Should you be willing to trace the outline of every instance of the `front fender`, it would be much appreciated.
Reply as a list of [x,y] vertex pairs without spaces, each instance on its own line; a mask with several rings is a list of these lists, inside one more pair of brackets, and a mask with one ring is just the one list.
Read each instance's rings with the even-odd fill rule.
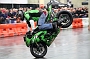
[[44,36],[47,34],[47,31],[41,31],[37,33],[36,33],[34,37],[34,42],[33,43],[42,41],[46,41]]
[[27,47],[31,46],[30,45],[30,44],[35,43],[42,41],[46,41],[44,37],[47,32],[48,31],[41,31],[35,34],[30,38],[26,37],[28,36],[24,37],[24,41],[25,41]]

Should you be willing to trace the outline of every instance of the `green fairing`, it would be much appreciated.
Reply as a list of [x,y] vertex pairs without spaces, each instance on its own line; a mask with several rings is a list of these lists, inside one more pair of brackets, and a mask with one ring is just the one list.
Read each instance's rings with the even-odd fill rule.
[[51,40],[47,41],[47,46],[50,46],[51,44],[57,36],[59,34],[60,30],[58,27],[57,33],[53,33],[49,38]]
[[[41,31],[37,33],[33,36],[32,37],[30,40],[27,36],[26,39],[26,45],[28,46],[33,43],[36,43],[42,41],[46,43],[48,47],[49,45],[50,47],[50,45],[53,41],[60,31],[60,28],[59,30],[58,28],[57,33],[53,33],[50,37],[45,37],[45,36],[47,33],[47,31]],[[48,40],[49,38],[49,42]]]
[[26,12],[33,13],[38,13],[40,11],[38,10],[30,10]]
[[[58,34],[60,30],[58,27],[57,33],[51,33],[53,34],[49,36],[51,37],[46,37],[45,35],[47,34],[47,30],[42,31],[42,30],[37,33],[31,36],[33,37],[30,38],[26,37],[26,45],[28,46],[33,43],[36,43],[42,41],[48,46],[50,46],[53,41]],[[34,13],[35,14],[39,13],[39,11],[37,10],[30,10],[26,12],[25,11],[24,15],[27,21],[28,20],[29,21],[31,16],[29,15]],[[51,18],[52,10],[52,6],[50,5],[48,9],[48,11],[47,22],[52,19],[49,18]],[[36,17],[34,16],[33,15],[32,20],[37,21],[38,21],[40,17]],[[56,21],[58,19],[55,17],[54,16],[53,21]]]
[[[40,40],[45,41],[46,41],[44,38],[44,36],[47,32],[48,31],[41,31],[37,33],[33,36],[31,37],[33,38],[28,39],[30,38],[26,37],[26,45],[28,46],[33,43],[40,42]],[[42,33],[43,35],[41,35]]]
[[[24,13],[25,19],[29,21],[31,16],[28,14],[39,13],[39,10],[30,10],[25,12]],[[37,21],[39,20],[39,17],[32,17],[32,20]]]
[[[69,16],[70,18],[71,16],[70,21],[72,21],[72,19],[73,19],[71,14],[65,11],[59,12],[59,14],[54,13],[54,11],[52,11],[52,5],[51,0],[50,1],[50,6],[48,3],[48,9],[47,10],[48,12],[47,17],[45,21],[47,22],[45,23],[49,23],[50,21],[50,24],[52,20],[52,25],[55,24],[55,27],[53,26],[55,28],[47,30],[41,29],[43,30],[39,29],[39,26],[38,28],[39,25],[35,27],[37,28],[31,32],[32,31],[27,32],[25,36],[24,35],[24,40],[26,44],[27,47],[30,47],[31,54],[35,57],[38,58],[40,58],[46,55],[47,51],[47,45],[49,47],[55,39],[59,33],[60,31],[60,26],[62,26],[60,20],[59,22],[60,18],[58,18],[62,16],[59,16],[65,13],[66,15],[66,12]],[[37,10],[31,10],[24,12],[24,16],[26,20],[26,21],[33,20],[38,22],[39,19],[42,13],[43,12],[41,12]],[[68,26],[65,25],[65,27],[63,25],[64,28],[69,26],[70,26],[71,22],[70,24],[67,24]],[[65,19],[66,21],[66,16]],[[63,19],[64,21],[64,18]]]
[[50,17],[52,10],[51,11],[52,7],[50,4],[49,8],[49,12],[48,10],[49,14],[49,18]]
[[[35,14],[33,15],[40,13],[40,11],[38,10],[31,10],[24,12],[25,19],[29,21],[30,20],[30,16],[32,20],[37,21],[39,20],[40,16],[39,17],[31,16],[29,15],[31,14]],[[47,22],[52,19],[49,18],[51,18],[52,8],[51,4],[48,9],[48,14],[46,22],[47,20]],[[56,21],[58,19],[54,17],[53,21]]]
[[31,39],[29,39],[26,35],[25,40],[26,38],[26,46],[28,47],[30,44]]
[[51,11],[52,7],[51,4],[48,9],[48,17],[47,21],[51,20],[50,19],[52,10]]
[[33,17],[31,18],[35,21],[38,21],[40,17]]
[[28,13],[25,13],[24,15],[26,20],[28,20],[29,22],[30,17]]
[[[58,28],[58,30],[54,33],[53,33],[50,35],[48,36],[50,37],[46,36],[48,32],[47,31],[47,30],[42,31],[42,30],[39,31],[33,35],[32,36],[31,38],[26,37],[26,45],[28,46],[33,43],[36,43],[42,41],[48,46],[50,46],[53,41],[56,37],[60,31],[60,28]],[[35,16],[36,13],[36,15],[40,13],[40,11],[36,10],[28,10],[30,11],[26,11],[24,14],[24,15],[27,21],[28,20],[29,22],[30,18],[30,16],[32,20],[37,21],[39,20],[40,16],[38,17]],[[50,19],[51,21],[52,9],[52,5],[49,5],[48,12],[47,21],[46,19],[47,23]],[[53,21],[56,21],[57,20],[56,15],[53,17]],[[33,18],[31,15],[33,15],[34,14]]]

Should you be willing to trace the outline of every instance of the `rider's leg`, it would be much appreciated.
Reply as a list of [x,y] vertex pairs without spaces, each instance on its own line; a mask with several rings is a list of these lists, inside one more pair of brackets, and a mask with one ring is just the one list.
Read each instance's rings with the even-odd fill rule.
[[44,24],[46,19],[46,15],[43,13],[40,17],[38,21],[38,25],[43,25]]
[[43,13],[40,17],[38,21],[39,30],[40,29],[45,30],[49,29],[53,29],[52,23],[45,23],[46,17],[47,16]]
[[46,23],[41,25],[40,24],[39,29],[45,30],[49,29],[53,29],[52,23]]
[[57,22],[53,22],[52,24],[53,28],[53,31],[56,32],[58,27],[58,26]]
[[49,29],[53,29],[55,32],[57,29],[57,22],[47,23],[45,23],[46,17],[44,13],[40,16],[38,23],[39,27],[39,29],[45,30]]

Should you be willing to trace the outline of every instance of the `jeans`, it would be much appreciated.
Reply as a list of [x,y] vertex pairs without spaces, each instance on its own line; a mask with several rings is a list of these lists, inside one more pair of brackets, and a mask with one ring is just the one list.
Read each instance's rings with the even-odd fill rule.
[[46,17],[47,16],[43,13],[40,17],[38,21],[39,29],[45,30],[49,29],[53,29],[52,23],[45,23]]

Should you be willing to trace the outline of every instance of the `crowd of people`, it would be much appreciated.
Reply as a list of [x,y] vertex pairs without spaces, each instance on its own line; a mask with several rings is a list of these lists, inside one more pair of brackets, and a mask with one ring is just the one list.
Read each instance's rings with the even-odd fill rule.
[[65,7],[59,8],[58,9],[57,13],[58,12],[62,10],[66,10],[70,12],[71,12],[71,13],[74,19],[75,18],[87,18],[88,16],[88,8],[83,6],[84,7],[74,8],[69,8]]
[[81,7],[77,8],[71,8],[71,12],[74,18],[87,18],[88,16],[88,8],[86,7]]
[[[22,8],[16,9],[14,8],[12,9],[0,8],[0,24],[4,24],[15,23],[21,23],[23,21],[19,20],[21,19],[16,17],[18,9],[19,10],[23,10],[23,12],[28,11],[26,10],[31,10],[33,8],[31,7],[29,8]],[[75,18],[87,18],[88,16],[88,8],[86,7],[73,8],[61,7],[57,9],[54,9],[53,7],[54,12],[57,13],[62,10],[66,10],[71,12],[74,19]],[[42,9],[38,7],[38,8],[35,9],[40,10]]]
[[15,23],[20,23],[21,22],[20,18],[18,18],[16,17],[17,13],[17,12],[19,9],[25,11],[27,9],[25,8],[14,9],[16,8],[11,9],[1,8],[0,9],[0,24],[4,24]]

